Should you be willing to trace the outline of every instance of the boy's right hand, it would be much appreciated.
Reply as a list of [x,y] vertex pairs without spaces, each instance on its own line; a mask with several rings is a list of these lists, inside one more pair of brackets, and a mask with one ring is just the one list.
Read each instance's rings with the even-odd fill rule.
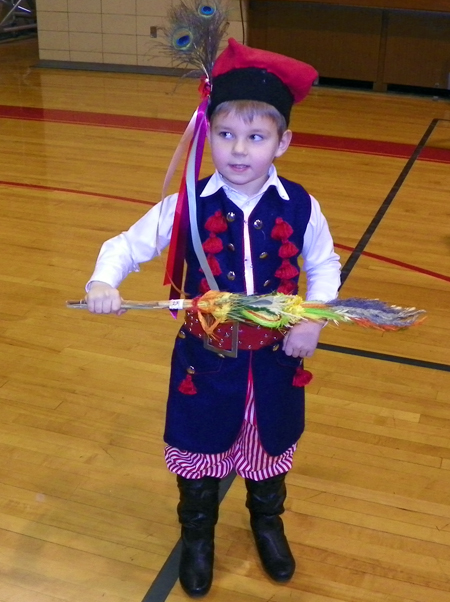
[[118,290],[110,285],[99,281],[95,281],[91,283],[89,292],[86,294],[85,298],[88,308],[92,313],[103,314],[115,313],[119,316],[127,311],[121,309],[122,298]]

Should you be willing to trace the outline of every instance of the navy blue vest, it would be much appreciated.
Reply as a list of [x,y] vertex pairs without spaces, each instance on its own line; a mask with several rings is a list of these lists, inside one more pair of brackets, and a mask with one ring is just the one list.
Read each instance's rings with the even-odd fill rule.
[[[303,246],[303,236],[310,218],[311,208],[310,197],[301,186],[280,177],[280,179],[289,196],[289,200],[285,200],[280,197],[275,186],[271,186],[264,194],[250,216],[249,224],[255,292],[257,294],[264,294],[276,291],[281,281],[274,276],[281,263],[278,253],[281,243],[270,236],[278,216],[290,224],[294,231],[290,239],[298,248],[300,253]],[[220,290],[239,293],[245,292],[243,234],[244,222],[243,213],[226,195],[221,189],[213,195],[201,198],[197,205],[198,226],[202,242],[208,238],[209,233],[205,228],[206,220],[218,210],[227,218],[228,227],[226,232],[220,234],[224,248],[216,257],[223,273],[215,278]],[[203,276],[199,269],[199,264],[190,238],[186,255],[187,271],[184,290],[193,297],[198,296],[200,283]],[[198,194],[202,193],[208,179],[199,182]],[[298,255],[291,258],[291,263],[297,264]]]
[[[175,343],[172,361],[164,440],[170,445],[192,452],[205,453],[221,453],[230,448],[238,436],[243,420],[250,363],[254,381],[255,403],[258,431],[264,448],[270,455],[278,456],[298,440],[304,428],[304,389],[292,386],[292,381],[300,360],[286,356],[279,345],[263,348],[257,351],[239,351],[237,358],[225,358],[204,349],[202,341],[182,329]],[[271,186],[264,194],[250,216],[249,225],[255,292],[261,294],[275,292],[281,281],[274,275],[281,263],[279,255],[280,241],[272,238],[271,233],[277,218],[281,218],[294,229],[290,239],[301,252],[304,234],[311,215],[311,199],[300,185],[280,178],[289,196],[289,201],[280,197],[275,186]],[[223,242],[223,249],[217,256],[222,273],[215,277],[221,291],[245,292],[243,234],[243,213],[226,195],[222,189],[208,197],[199,197],[208,180],[203,180],[198,184],[197,197],[198,226],[202,243],[210,234],[205,228],[206,220],[219,210],[227,219],[228,229],[219,235]],[[198,296],[202,275],[190,238],[186,255],[187,267],[185,291],[193,297]],[[179,392],[180,385],[190,371],[197,392],[194,396]],[[292,264],[296,265],[298,256],[290,258]]]

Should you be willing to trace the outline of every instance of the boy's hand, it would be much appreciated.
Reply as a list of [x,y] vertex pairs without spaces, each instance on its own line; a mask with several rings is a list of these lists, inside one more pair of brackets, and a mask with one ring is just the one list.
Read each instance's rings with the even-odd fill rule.
[[305,358],[312,356],[317,346],[323,325],[323,322],[303,321],[291,328],[285,337],[283,343],[283,349],[288,356]]
[[106,283],[100,282],[92,282],[89,291],[85,297],[89,311],[99,314],[103,314],[116,313],[117,315],[121,315],[127,311],[125,310],[121,310],[122,299],[118,290]]

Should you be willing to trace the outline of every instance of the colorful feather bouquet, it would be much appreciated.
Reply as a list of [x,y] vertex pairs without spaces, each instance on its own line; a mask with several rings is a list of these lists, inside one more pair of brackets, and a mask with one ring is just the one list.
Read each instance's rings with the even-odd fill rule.
[[[425,311],[414,308],[404,308],[386,303],[382,301],[358,298],[338,299],[327,302],[304,301],[300,296],[277,293],[266,295],[245,295],[216,291],[209,291],[203,295],[192,300],[184,299],[143,303],[128,301],[123,302],[122,309],[153,309],[186,310],[196,312],[206,334],[211,335],[219,324],[232,321],[243,322],[275,329],[287,329],[303,320],[328,321],[336,324],[349,323],[385,331],[393,331],[407,328],[421,323],[425,317]],[[73,308],[88,308],[85,301],[68,301],[67,306]]]

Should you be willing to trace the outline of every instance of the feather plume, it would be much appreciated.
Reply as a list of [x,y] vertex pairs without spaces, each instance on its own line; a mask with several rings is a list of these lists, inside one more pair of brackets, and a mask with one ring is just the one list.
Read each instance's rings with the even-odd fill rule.
[[219,49],[219,45],[228,27],[228,17],[229,9],[219,0],[211,0],[207,2],[200,0],[185,0],[168,10],[168,24],[165,31],[167,41],[166,50],[172,58],[176,66],[187,68],[194,68],[210,80],[214,62]]

